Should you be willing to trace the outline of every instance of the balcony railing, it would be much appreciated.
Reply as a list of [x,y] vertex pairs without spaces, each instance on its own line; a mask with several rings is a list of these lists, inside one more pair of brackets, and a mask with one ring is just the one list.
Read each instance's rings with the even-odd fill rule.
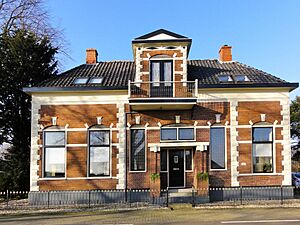
[[194,81],[162,81],[158,82],[154,81],[144,82],[133,82],[129,81],[129,86],[128,84],[129,90],[129,97],[132,98],[196,98],[198,94],[198,81],[196,80]]

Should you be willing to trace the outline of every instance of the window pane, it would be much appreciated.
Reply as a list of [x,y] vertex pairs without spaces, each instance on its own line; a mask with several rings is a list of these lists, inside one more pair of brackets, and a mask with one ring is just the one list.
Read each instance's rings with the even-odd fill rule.
[[186,150],[185,153],[186,168],[186,170],[192,170],[192,151],[190,150]]
[[90,131],[90,145],[109,145],[109,131]]
[[211,128],[210,135],[210,143],[211,163],[211,169],[225,169],[225,129],[223,128]]
[[65,148],[45,148],[45,176],[48,177],[64,177],[65,175]]
[[107,176],[110,174],[109,157],[109,147],[90,147],[90,176]]
[[133,129],[135,130],[131,130],[131,170],[134,171],[144,171],[145,169],[145,134],[144,130],[140,129]]
[[175,128],[165,128],[161,129],[161,140],[177,140],[177,129]]
[[51,132],[47,131],[49,132],[45,132],[45,145],[48,146],[61,146],[65,145],[65,132],[59,132],[61,131],[55,132]]
[[272,172],[272,166],[273,168],[272,161],[272,143],[268,144],[253,144],[253,172]]
[[151,65],[151,72],[152,80],[153,82],[157,82],[158,83],[153,83],[153,86],[160,86],[160,82],[159,84],[160,78],[160,62],[152,62]]
[[160,154],[161,152],[161,171],[167,171],[167,151],[165,150],[161,150]]
[[192,128],[179,128],[179,139],[182,140],[194,140],[194,129]]
[[270,127],[266,128],[253,128],[253,141],[256,142],[262,142],[271,141],[273,140],[272,135],[272,128],[268,128]]
[[[164,81],[171,81],[172,79],[172,62],[164,62]],[[171,86],[171,82],[167,82],[166,84],[165,82],[165,86]]]

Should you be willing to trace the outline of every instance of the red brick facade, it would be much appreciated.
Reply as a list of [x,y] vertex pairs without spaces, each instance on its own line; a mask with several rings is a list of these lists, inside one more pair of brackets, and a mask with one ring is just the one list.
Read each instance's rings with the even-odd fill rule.
[[[39,152],[40,156],[40,160],[38,160],[39,170],[38,174],[40,178],[38,185],[40,190],[78,190],[101,189],[116,189],[118,182],[118,164],[122,164],[118,158],[119,150],[117,146],[120,142],[118,135],[119,132],[117,128],[118,118],[118,109],[116,104],[107,104],[87,105],[48,105],[41,106],[39,123],[45,128],[51,125],[51,117],[57,117],[57,126],[72,128],[67,133],[66,179],[43,179],[42,169],[43,152],[41,146]],[[130,171],[130,129],[127,129],[127,188],[150,188],[150,177],[152,173],[160,173],[160,152],[153,152],[149,146],[150,144],[161,144],[159,124],[162,126],[175,123],[175,116],[180,114],[180,123],[192,126],[196,125],[196,143],[210,143],[210,138],[209,125],[213,125],[216,119],[215,114],[221,114],[221,120],[219,125],[226,127],[226,169],[213,171],[209,169],[209,151],[201,151],[194,146],[190,147],[193,151],[193,168],[191,172],[185,172],[185,187],[193,187],[195,181],[195,177],[200,172],[209,172],[209,183],[211,187],[227,187],[231,186],[231,140],[230,117],[230,107],[228,102],[215,102],[213,103],[199,103],[190,110],[166,111],[144,111],[139,113],[127,114],[127,121],[131,126],[135,126],[135,117],[140,116],[141,120],[139,126],[146,130],[146,171],[140,172]],[[237,128],[238,134],[237,141],[239,142],[238,149],[239,154],[238,159],[239,163],[238,168],[239,175],[238,180],[241,186],[281,185],[283,178],[280,174],[283,170],[282,162],[283,158],[282,156],[283,146],[279,143],[274,144],[275,148],[275,156],[276,174],[264,175],[251,175],[252,171],[252,129],[248,122],[251,121],[255,124],[260,121],[260,114],[266,114],[266,122],[273,124],[275,120],[281,121],[281,107],[279,102],[239,102],[237,109],[238,113],[238,125],[248,125],[248,127]],[[112,132],[111,142],[112,146],[111,157],[111,177],[98,179],[96,178],[87,178],[87,132],[85,124],[92,125],[96,124],[96,117],[102,115],[102,124],[109,128],[112,124]],[[282,128],[276,127],[274,136],[276,141],[282,140]],[[39,142],[42,146],[43,142],[41,129]],[[125,105],[125,109],[129,112],[129,107]],[[176,144],[171,148],[177,148]],[[166,176],[161,173],[161,177]]]

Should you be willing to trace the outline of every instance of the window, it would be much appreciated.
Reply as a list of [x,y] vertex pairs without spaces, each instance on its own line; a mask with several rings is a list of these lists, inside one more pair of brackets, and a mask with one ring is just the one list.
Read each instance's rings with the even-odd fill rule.
[[272,161],[273,155],[272,151],[273,147],[273,129],[270,127],[257,127],[253,128],[253,138],[252,136],[253,143],[252,147],[253,167],[253,172],[256,173],[269,173],[273,172],[273,159]]
[[[151,63],[151,81],[154,81],[153,86],[160,86],[160,82],[164,82],[164,86],[171,86],[172,76],[172,61],[166,60],[152,60]],[[171,82],[166,82],[166,81],[170,81]]]
[[103,78],[101,77],[94,77],[90,78],[90,79],[88,83],[91,84],[101,84],[103,80]]
[[145,171],[145,130],[141,129],[132,129],[131,132],[131,171]]
[[44,131],[44,177],[65,177],[65,132],[63,131]]
[[188,170],[192,170],[192,150],[185,150],[185,166],[186,168],[184,169]]
[[194,140],[194,128],[162,128],[161,131],[161,140],[165,141],[169,141],[173,140],[177,141],[188,140]]
[[212,127],[210,131],[210,165],[211,169],[225,169],[225,128],[221,127]]
[[179,140],[193,140],[194,138],[194,128],[181,128],[177,129],[179,130]]
[[161,154],[160,158],[161,164],[161,171],[165,171],[169,170],[167,168],[167,150],[161,150],[160,154]]
[[74,80],[74,84],[86,84],[88,80],[88,78],[86,78],[80,77],[82,78],[77,78]]
[[232,77],[229,75],[221,75],[218,77],[220,82],[229,82],[233,81]]
[[177,140],[177,129],[175,128],[165,128],[161,129],[161,140]]
[[237,82],[245,82],[249,81],[249,78],[245,75],[236,75],[235,78]]
[[101,176],[109,176],[110,174],[110,137],[109,130],[90,130],[89,133],[89,175],[90,177]]

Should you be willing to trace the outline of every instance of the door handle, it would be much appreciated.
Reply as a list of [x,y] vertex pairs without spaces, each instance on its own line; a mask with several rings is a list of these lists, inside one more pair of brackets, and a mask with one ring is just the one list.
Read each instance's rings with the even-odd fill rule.
[[178,168],[173,168],[173,170],[178,171],[180,169]]

